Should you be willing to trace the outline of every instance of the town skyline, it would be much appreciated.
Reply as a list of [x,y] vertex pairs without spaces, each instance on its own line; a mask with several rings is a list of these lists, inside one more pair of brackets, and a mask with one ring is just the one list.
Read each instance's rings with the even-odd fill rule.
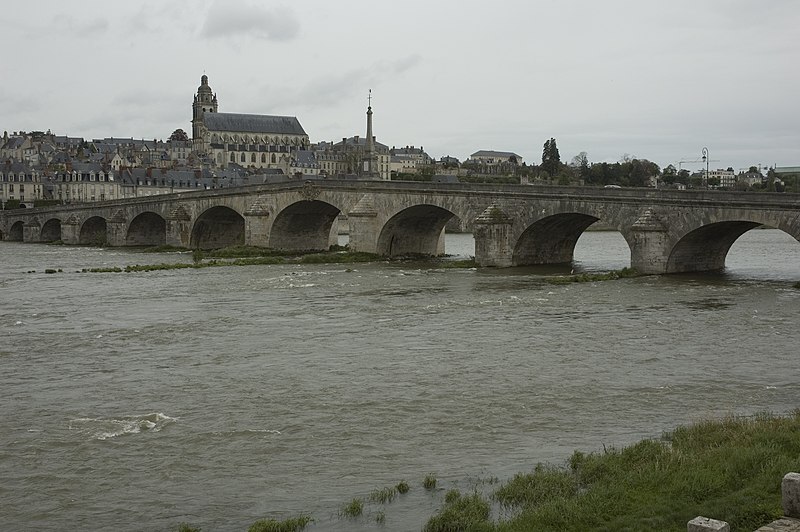
[[[699,157],[706,146],[714,166],[742,169],[754,165],[792,166],[800,162],[800,134],[792,122],[800,109],[795,95],[800,88],[800,74],[790,67],[800,59],[800,47],[792,33],[800,19],[800,7],[790,2],[707,2],[697,6],[681,1],[667,6],[623,2],[566,4],[505,2],[488,7],[476,2],[425,4],[414,2],[399,10],[356,1],[308,6],[306,12],[278,3],[256,4],[245,0],[102,7],[100,2],[86,1],[65,5],[42,0],[17,8],[0,22],[3,33],[27,44],[3,63],[4,78],[13,81],[1,87],[0,127],[12,131],[48,130],[66,136],[166,139],[177,127],[190,132],[192,90],[203,72],[210,77],[225,112],[298,116],[313,141],[334,141],[364,132],[364,113],[371,88],[377,140],[389,146],[421,145],[433,157],[453,156],[463,160],[478,149],[516,152],[529,163],[540,162],[543,142],[556,137],[564,163],[584,151],[592,162],[615,162],[627,154],[665,165]],[[56,50],[73,61],[45,61]]]

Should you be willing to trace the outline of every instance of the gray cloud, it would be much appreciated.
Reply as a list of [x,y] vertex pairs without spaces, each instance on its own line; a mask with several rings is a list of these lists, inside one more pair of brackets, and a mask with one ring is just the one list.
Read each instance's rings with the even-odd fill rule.
[[99,34],[105,33],[109,30],[110,24],[108,19],[100,17],[91,18],[85,20],[77,19],[69,14],[64,16],[56,16],[53,21],[54,25],[61,28],[67,29],[74,35],[78,37],[87,39],[95,37]]
[[308,82],[302,87],[265,86],[262,94],[267,94],[273,111],[299,107],[307,109],[315,109],[328,107],[354,95],[354,93],[362,92],[366,104],[367,91],[380,85],[384,81],[393,81],[393,78],[410,70],[422,62],[422,58],[418,53],[389,62],[379,62],[374,64],[316,77]]
[[218,0],[212,4],[200,33],[203,37],[214,38],[233,38],[242,36],[259,38],[274,41],[288,41],[294,39],[299,33],[300,26],[295,14],[291,9],[284,7],[277,7],[269,9],[240,0],[222,2]]

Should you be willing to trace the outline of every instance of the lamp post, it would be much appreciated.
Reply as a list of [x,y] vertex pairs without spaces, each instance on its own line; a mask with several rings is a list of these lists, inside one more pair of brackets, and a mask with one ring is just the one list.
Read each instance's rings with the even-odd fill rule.
[[708,148],[703,146],[702,151],[702,160],[705,162],[706,166],[705,183],[707,187],[708,185],[709,171],[709,166],[710,158],[708,152]]

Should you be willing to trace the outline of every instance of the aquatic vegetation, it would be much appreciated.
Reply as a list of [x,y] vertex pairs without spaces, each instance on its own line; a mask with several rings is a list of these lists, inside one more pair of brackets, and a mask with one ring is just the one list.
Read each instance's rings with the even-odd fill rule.
[[248,532],[296,532],[305,529],[307,525],[314,520],[309,516],[301,516],[297,517],[291,518],[282,521],[278,521],[273,519],[263,519],[255,522],[248,528]]
[[369,499],[370,501],[383,504],[390,502],[393,500],[397,493],[396,488],[390,487],[385,487],[374,491],[370,494]]
[[163,245],[158,246],[153,246],[137,248],[136,247],[130,248],[131,251],[145,253],[158,253],[181,252],[186,252],[190,249],[183,247],[179,246]]
[[437,484],[437,480],[434,474],[430,473],[425,476],[423,483],[423,487],[427,490],[431,490],[435,489]]
[[494,525],[490,520],[490,503],[477,493],[467,496],[462,496],[458,490],[449,490],[445,498],[445,504],[439,512],[428,520],[423,530],[425,532],[480,531],[489,531],[494,530]]
[[384,511],[378,511],[375,516],[375,522],[379,524],[383,524],[385,521],[386,516]]
[[622,269],[603,273],[584,273],[567,276],[562,276],[546,278],[545,281],[550,284],[555,284],[559,285],[564,284],[581,283],[602,281],[636,277],[641,276],[635,269],[626,267]]
[[201,528],[197,527],[195,527],[187,523],[180,523],[175,530],[177,531],[175,532],[201,532]]
[[364,507],[363,501],[358,498],[354,498],[348,503],[341,507],[339,513],[340,516],[354,518],[362,515]]
[[410,488],[409,484],[405,481],[400,481],[397,485],[395,489],[396,489],[398,493],[403,494],[407,493],[410,489]]
[[474,257],[469,259],[453,260],[443,260],[438,263],[437,267],[445,269],[458,269],[462,268],[466,269],[473,268],[477,268],[478,266],[474,258]]

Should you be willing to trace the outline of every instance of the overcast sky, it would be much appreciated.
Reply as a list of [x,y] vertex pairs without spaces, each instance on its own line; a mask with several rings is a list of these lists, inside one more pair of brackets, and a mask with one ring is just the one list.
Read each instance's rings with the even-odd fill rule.
[[649,159],[662,166],[700,157],[703,146],[708,147],[713,167],[800,164],[800,4],[797,0],[602,0],[495,0],[318,1],[188,0],[111,2],[106,0],[31,0],[1,5],[0,30],[6,48],[0,66],[0,130],[41,130],[93,139],[107,136],[166,139],[177,127],[191,133],[191,102],[204,72],[219,99],[219,111],[297,116],[313,142],[364,134],[368,90],[373,89],[374,133],[387,146],[422,145],[432,157],[451,155],[463,160],[478,149],[513,151],[530,163],[540,163],[543,142],[554,136],[564,163],[583,150],[592,162],[619,160],[625,154]]

